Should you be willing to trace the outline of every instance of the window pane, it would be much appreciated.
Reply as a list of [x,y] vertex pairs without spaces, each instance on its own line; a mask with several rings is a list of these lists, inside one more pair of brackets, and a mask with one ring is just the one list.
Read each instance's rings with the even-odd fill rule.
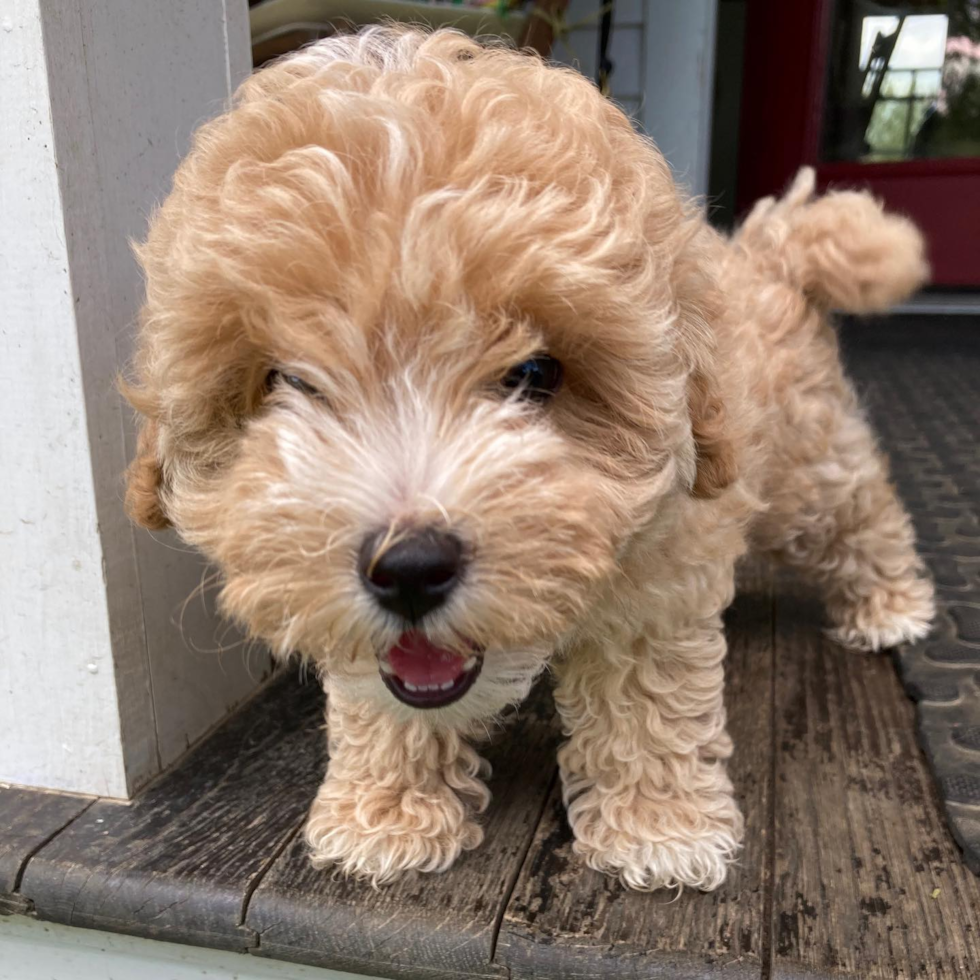
[[901,158],[905,148],[909,103],[905,101],[878,100],[874,106],[871,119],[866,132],[866,138],[868,145],[868,156],[876,159],[887,158]]
[[884,73],[880,91],[880,97],[908,97],[912,91],[913,72],[909,71],[897,71],[889,70]]
[[943,64],[948,18],[944,13],[940,15],[914,15],[904,17],[902,27],[889,63],[890,67],[895,69],[912,68],[930,68]]
[[917,70],[914,74],[914,94],[918,96],[936,96],[940,91],[942,75],[941,71],[937,70]]
[[827,85],[822,144],[824,160],[876,160],[980,155],[980,0],[837,0],[834,9],[830,59],[827,68]]

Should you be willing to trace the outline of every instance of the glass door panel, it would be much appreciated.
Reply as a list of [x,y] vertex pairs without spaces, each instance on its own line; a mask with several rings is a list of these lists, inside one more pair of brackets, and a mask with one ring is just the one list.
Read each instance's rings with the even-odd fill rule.
[[980,0],[877,0],[837,0],[832,20],[823,129],[821,139],[821,160],[828,163],[848,161],[870,163],[919,159],[945,159],[980,156]]

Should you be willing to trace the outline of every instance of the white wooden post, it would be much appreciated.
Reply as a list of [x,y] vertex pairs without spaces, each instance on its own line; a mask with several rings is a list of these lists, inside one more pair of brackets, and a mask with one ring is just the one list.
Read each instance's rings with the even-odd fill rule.
[[115,378],[127,363],[142,284],[128,241],[143,234],[149,212],[164,194],[196,124],[219,110],[250,67],[247,0],[6,0],[0,10],[0,296],[4,296],[0,349],[0,781],[126,798],[167,765],[248,694],[269,664],[263,653],[247,665],[240,646],[221,657],[214,652],[224,628],[195,597],[182,608],[205,574],[200,559],[167,535],[162,542],[130,526],[122,510],[122,474],[133,447],[132,417],[115,390]]
[[708,186],[714,69],[714,55],[718,0],[647,0],[646,9],[644,53],[644,100],[642,115],[644,128],[663,152],[679,181],[696,195],[706,194]]

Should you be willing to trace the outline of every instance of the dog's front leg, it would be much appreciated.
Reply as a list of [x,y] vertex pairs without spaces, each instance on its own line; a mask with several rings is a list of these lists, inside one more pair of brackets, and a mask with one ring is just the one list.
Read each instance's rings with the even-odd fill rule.
[[607,646],[587,645],[574,651],[562,665],[556,698],[569,739],[559,754],[566,806],[576,840],[574,848],[592,868],[618,876],[628,886],[643,890],[684,885],[709,890],[719,886],[740,843],[743,824],[724,765],[733,748],[725,729],[722,664],[726,644],[719,621],[683,629],[670,637],[632,636]]
[[327,713],[330,755],[327,774],[309,814],[305,832],[315,867],[337,866],[347,874],[369,880],[375,885],[387,883],[408,870],[433,872],[447,869],[461,852],[478,846],[484,834],[472,816],[486,807],[490,795],[480,777],[487,766],[457,731],[436,728],[424,716],[402,723],[368,701],[347,701],[336,687],[330,693]]

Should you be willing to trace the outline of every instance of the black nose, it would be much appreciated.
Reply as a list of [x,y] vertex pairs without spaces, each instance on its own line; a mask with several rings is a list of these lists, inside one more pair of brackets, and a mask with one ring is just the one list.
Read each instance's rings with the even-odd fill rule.
[[365,587],[382,607],[412,622],[418,622],[428,613],[443,604],[458,582],[463,566],[462,546],[460,540],[452,534],[432,529],[424,529],[401,539],[378,555],[378,549],[383,546],[385,531],[366,538],[360,550],[360,571]]

